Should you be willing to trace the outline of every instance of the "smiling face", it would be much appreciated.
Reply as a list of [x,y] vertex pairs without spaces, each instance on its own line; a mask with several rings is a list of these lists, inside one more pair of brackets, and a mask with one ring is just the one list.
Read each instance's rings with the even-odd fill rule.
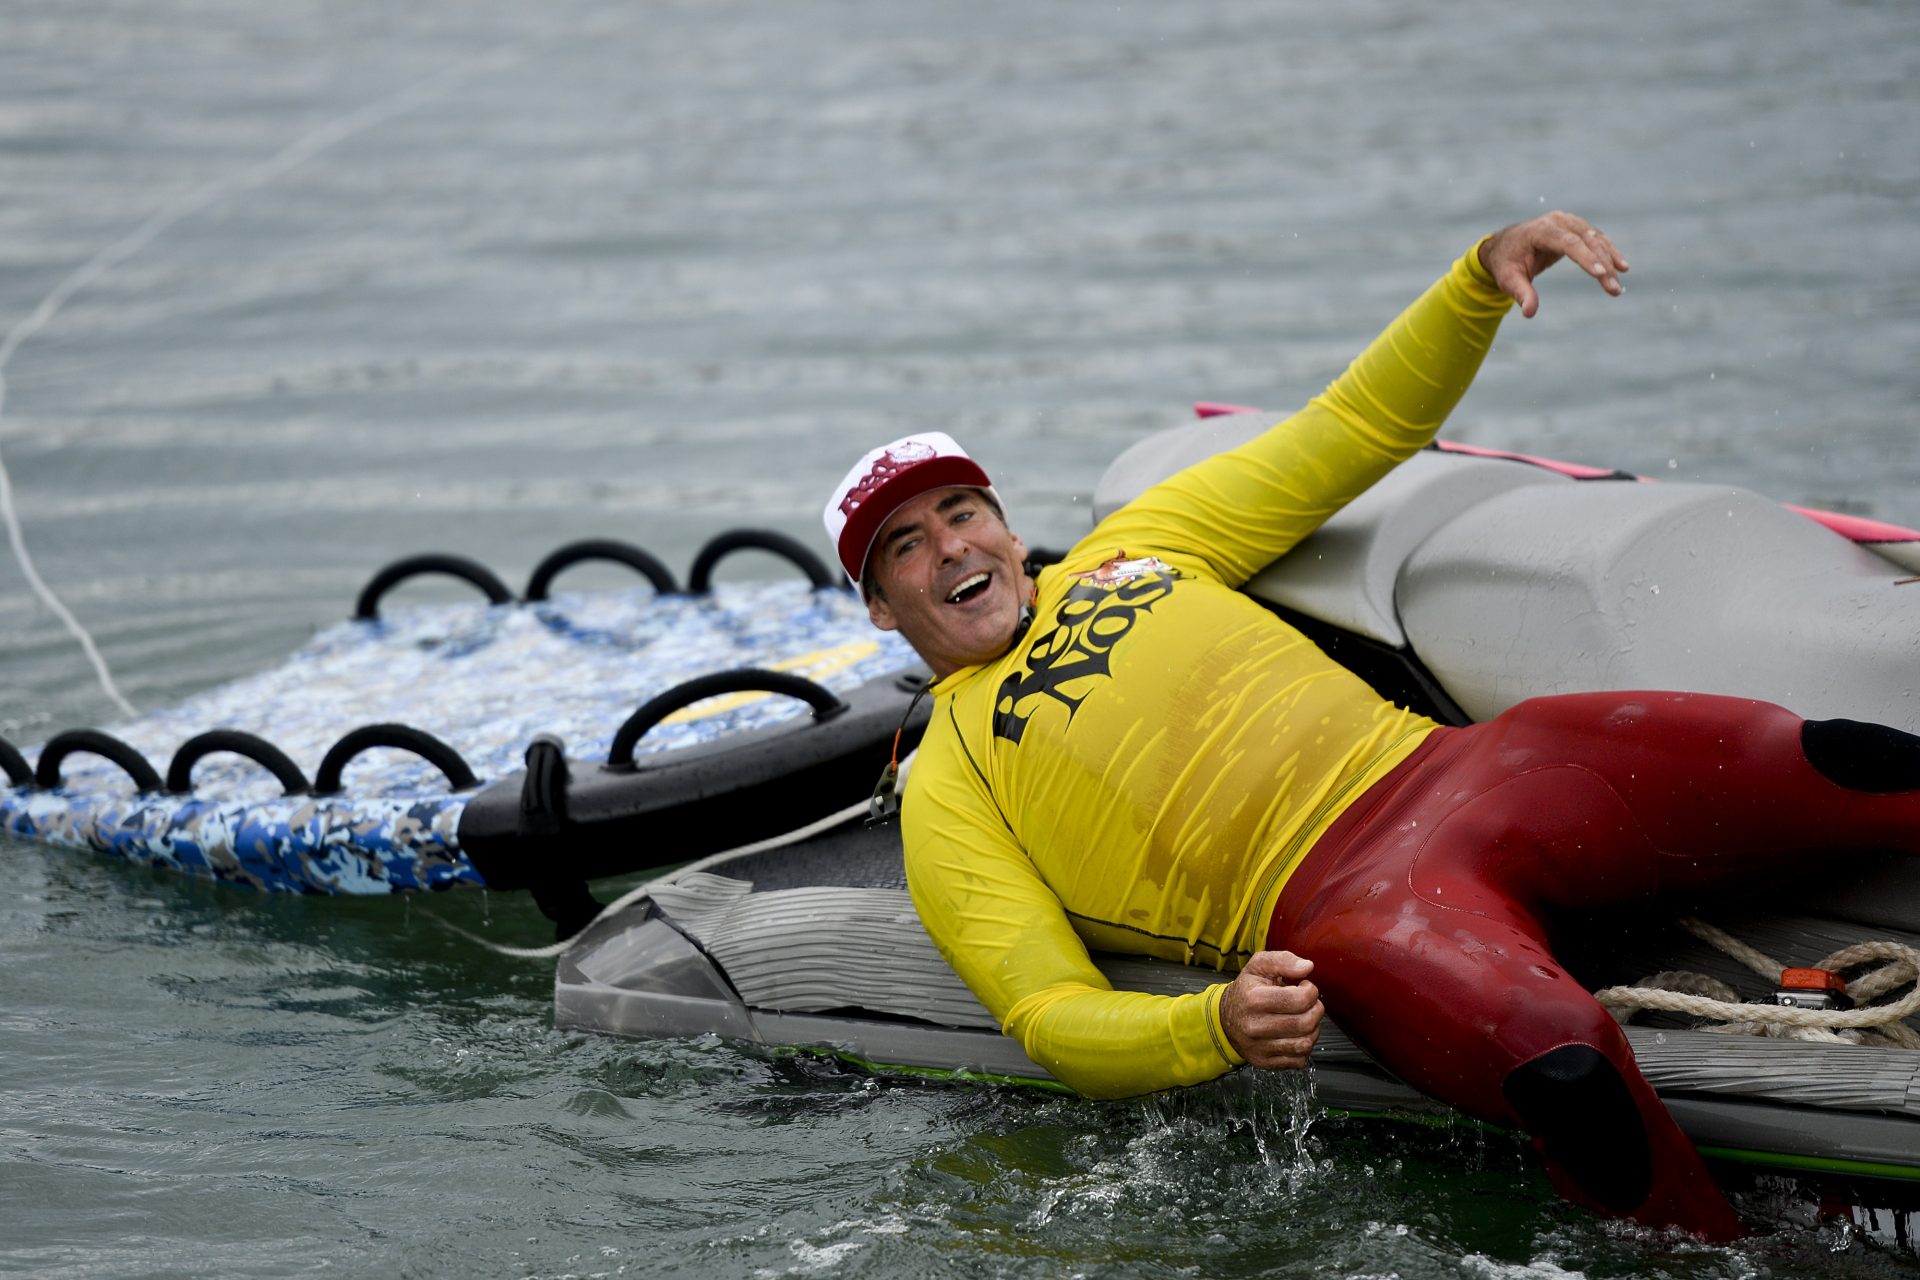
[[1033,586],[1024,571],[1026,548],[977,489],[944,487],[921,495],[901,506],[882,527],[869,554],[868,567],[875,589],[867,599],[871,619],[882,630],[899,630],[938,677],[1002,655],[1012,641]]

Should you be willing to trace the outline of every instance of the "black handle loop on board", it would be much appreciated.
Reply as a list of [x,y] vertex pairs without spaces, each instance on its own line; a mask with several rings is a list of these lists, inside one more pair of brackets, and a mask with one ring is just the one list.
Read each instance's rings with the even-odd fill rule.
[[675,594],[678,589],[670,569],[660,560],[640,547],[619,540],[589,539],[567,544],[551,553],[533,570],[524,597],[529,603],[547,600],[550,586],[561,571],[583,561],[604,560],[624,564],[644,576],[658,594]]
[[192,791],[191,770],[196,763],[210,754],[225,752],[238,754],[266,768],[283,786],[288,797],[303,794],[310,790],[310,784],[298,765],[271,743],[244,731],[217,728],[191,738],[177,750],[170,763],[166,778],[166,790],[172,794],[185,795]]
[[4,770],[11,784],[16,787],[30,784],[33,780],[33,772],[20,751],[4,738],[0,738],[0,768]]
[[804,572],[815,590],[844,585],[840,577],[829,571],[823,561],[802,543],[786,534],[772,530],[739,529],[720,534],[708,542],[698,553],[689,574],[688,587],[689,594],[702,595],[711,591],[711,575],[720,560],[735,551],[747,549],[765,550],[784,557]]
[[469,558],[449,554],[429,553],[404,558],[388,565],[376,573],[359,594],[353,617],[356,621],[377,620],[379,600],[392,588],[408,578],[433,573],[454,576],[480,588],[494,605],[513,602],[514,598],[509,588],[485,566]]
[[364,726],[347,733],[327,752],[314,779],[313,794],[320,796],[338,795],[342,789],[342,775],[347,764],[361,752],[376,747],[397,748],[411,751],[439,768],[456,792],[479,786],[479,781],[454,748],[424,731],[402,724],[384,723]]
[[[533,861],[550,866],[563,865],[566,855],[559,842],[566,839],[568,770],[562,741],[552,734],[540,734],[531,741],[525,752],[526,771],[522,784],[516,828],[517,837]],[[550,874],[527,885],[538,908],[555,923],[555,941],[564,941],[581,931],[602,913],[603,904],[593,896],[582,879]]]
[[522,785],[516,831],[521,837],[558,835],[565,828],[569,771],[561,740],[552,734],[540,734],[530,742],[524,755],[526,770]]
[[802,699],[812,707],[815,723],[826,721],[846,710],[848,705],[831,691],[813,681],[787,673],[748,668],[705,675],[685,682],[648,701],[620,726],[611,745],[606,768],[615,771],[635,770],[634,749],[640,739],[673,712],[706,698],[734,692],[771,692]]
[[128,774],[140,792],[159,792],[162,788],[161,778],[150,763],[132,746],[101,731],[82,729],[59,733],[44,746],[34,776],[35,785],[44,789],[61,786],[60,766],[68,756],[79,753],[93,754],[111,761]]

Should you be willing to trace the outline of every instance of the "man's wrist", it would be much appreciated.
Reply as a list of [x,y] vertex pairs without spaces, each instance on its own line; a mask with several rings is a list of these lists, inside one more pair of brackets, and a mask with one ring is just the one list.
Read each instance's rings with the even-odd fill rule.
[[1462,270],[1454,278],[1456,284],[1479,303],[1499,308],[1502,314],[1513,302],[1512,297],[1498,284],[1483,257],[1486,247],[1498,236],[1498,232],[1482,237],[1463,257],[1459,265]]
[[1470,271],[1480,280],[1489,285],[1495,285],[1495,280],[1493,274],[1485,259],[1485,254],[1487,247],[1499,233],[1488,233],[1477,241],[1467,256]]
[[1247,1061],[1235,1047],[1227,1033],[1225,1014],[1225,1003],[1231,984],[1218,984],[1211,989],[1215,993],[1209,1004],[1210,1029],[1215,1046],[1225,1061],[1232,1067],[1244,1065]]

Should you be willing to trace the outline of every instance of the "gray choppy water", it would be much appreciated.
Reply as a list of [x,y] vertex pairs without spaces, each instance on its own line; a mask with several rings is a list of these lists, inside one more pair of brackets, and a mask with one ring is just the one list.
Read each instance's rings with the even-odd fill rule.
[[[7,359],[0,441],[39,567],[95,633],[131,698],[149,707],[274,661],[343,610],[374,566],[412,549],[462,549],[518,579],[552,545],[595,533],[638,540],[679,565],[717,528],[757,522],[815,538],[814,507],[851,455],[913,424],[953,430],[989,462],[1032,541],[1073,537],[1104,462],[1199,397],[1289,407],[1306,396],[1477,234],[1548,206],[1579,209],[1615,233],[1636,266],[1618,303],[1554,278],[1540,320],[1512,323],[1450,435],[1920,523],[1913,413],[1919,383],[1920,13],[1907,3],[1573,6],[1252,3],[936,6],[838,2],[284,4],[15,0],[0,15],[0,333],[14,328],[94,254],[124,247]],[[1732,1251],[1655,1243],[1563,1211],[1507,1145],[1323,1119],[1299,1135],[1295,1083],[1121,1106],[884,1084],[701,1044],[623,1045],[553,1035],[546,967],[497,960],[432,925],[429,910],[514,942],[542,933],[525,903],[474,895],[422,903],[260,899],[11,842],[0,927],[0,1269],[81,1275],[528,1274],[1691,1276],[1893,1274],[1902,1264],[1811,1227]],[[0,564],[0,733],[18,742],[112,717],[82,660],[9,560]]]

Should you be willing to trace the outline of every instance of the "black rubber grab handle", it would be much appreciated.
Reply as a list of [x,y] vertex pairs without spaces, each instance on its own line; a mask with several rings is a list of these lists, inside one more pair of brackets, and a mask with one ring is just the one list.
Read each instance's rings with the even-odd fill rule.
[[568,544],[549,554],[534,570],[525,591],[525,599],[530,602],[546,601],[551,583],[561,571],[583,561],[606,560],[626,565],[643,575],[658,594],[675,594],[678,589],[670,570],[664,563],[644,549],[622,541],[606,539],[589,539]]
[[523,838],[554,836],[565,830],[570,774],[564,752],[564,745],[556,735],[542,733],[534,738],[524,753],[526,769],[522,782],[516,834]]
[[608,770],[634,770],[634,747],[645,734],[673,712],[708,697],[737,692],[771,692],[802,699],[812,707],[815,723],[823,722],[847,710],[847,704],[825,687],[799,676],[760,669],[748,668],[700,676],[667,690],[644,704],[618,728],[609,751]]
[[494,605],[512,602],[514,598],[509,588],[485,566],[469,558],[442,553],[429,553],[407,557],[391,563],[374,575],[361,592],[355,607],[354,619],[362,621],[377,619],[379,601],[392,588],[408,578],[433,573],[449,575],[466,581],[480,588]]
[[216,729],[195,736],[181,746],[171,760],[166,777],[166,790],[178,796],[192,791],[191,770],[196,763],[210,754],[225,752],[238,754],[266,768],[283,786],[287,796],[304,794],[310,790],[310,784],[298,765],[270,742],[246,732],[228,729]]
[[132,746],[101,731],[83,729],[64,732],[51,739],[42,750],[34,776],[35,784],[43,789],[61,786],[60,766],[68,756],[78,753],[94,754],[111,761],[127,773],[140,792],[158,792],[163,788],[160,776],[149,762]]
[[362,751],[377,747],[399,748],[412,751],[440,769],[456,792],[479,786],[479,781],[455,749],[424,731],[402,724],[384,723],[364,726],[347,733],[327,752],[314,779],[313,794],[324,797],[339,794],[342,788],[342,774],[347,764]]
[[770,551],[787,559],[805,573],[815,590],[845,585],[838,575],[833,574],[819,557],[796,539],[775,530],[739,529],[720,534],[706,544],[698,553],[689,574],[688,587],[689,594],[702,595],[711,591],[711,575],[720,560],[735,551],[749,549]]
[[4,770],[11,784],[17,787],[30,784],[33,779],[33,773],[20,751],[4,738],[0,738],[0,768]]

